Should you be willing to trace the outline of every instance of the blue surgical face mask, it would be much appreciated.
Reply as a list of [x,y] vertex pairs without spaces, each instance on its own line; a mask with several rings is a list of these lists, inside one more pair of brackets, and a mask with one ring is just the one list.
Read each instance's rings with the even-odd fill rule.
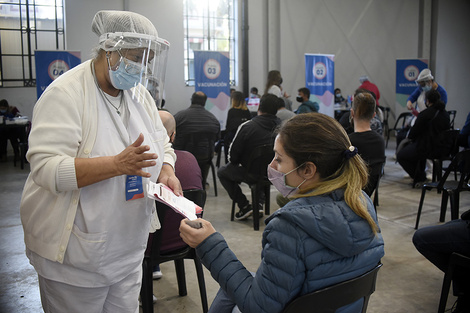
[[7,113],[7,109],[2,109],[1,108],[0,113],[3,114]]
[[336,97],[340,98],[342,95],[343,94],[339,93],[335,95]]
[[426,84],[423,88],[422,86],[422,90],[425,92],[427,92],[431,90],[432,89],[432,85],[430,85]]
[[268,178],[270,181],[281,194],[283,196],[287,198],[288,196],[292,196],[298,193],[299,189],[299,188],[306,180],[306,179],[296,187],[294,187],[287,185],[286,180],[286,176],[298,169],[299,167],[303,165],[302,163],[301,165],[286,173],[284,173],[280,172],[268,165]]
[[108,57],[108,68],[110,79],[112,84],[116,89],[125,90],[130,89],[135,86],[139,83],[141,79],[142,69],[140,65],[128,60],[121,58],[120,62],[116,70],[112,70],[109,61]]

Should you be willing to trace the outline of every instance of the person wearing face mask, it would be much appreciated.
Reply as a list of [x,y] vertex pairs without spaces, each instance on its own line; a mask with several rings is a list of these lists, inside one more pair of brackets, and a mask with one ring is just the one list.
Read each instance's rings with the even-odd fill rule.
[[317,102],[313,102],[309,100],[310,96],[310,91],[308,88],[304,87],[299,89],[298,90],[298,96],[296,97],[296,101],[300,103],[301,103],[297,110],[294,112],[297,114],[313,112],[318,112],[319,110],[319,105]]
[[425,93],[426,104],[427,108],[419,113],[414,124],[407,135],[408,141],[407,145],[402,144],[402,148],[397,152],[397,161],[414,181],[413,187],[419,187],[426,180],[425,161],[428,157],[430,158],[439,157],[436,155],[443,152],[444,156],[446,152],[441,150],[444,149],[438,145],[436,141],[438,134],[450,129],[450,120],[449,115],[445,109],[445,104],[440,99],[440,93],[436,90],[430,90]]
[[142,15],[127,11],[98,11],[92,20],[92,31],[100,38],[94,58],[66,72],[48,86],[34,107],[27,158],[31,165],[31,172],[25,184],[20,207],[27,256],[37,272],[42,303],[45,312],[138,312],[138,299],[142,278],[142,262],[149,232],[159,228],[159,221],[155,211],[155,201],[146,196],[148,182],[159,182],[165,184],[177,194],[182,195],[181,185],[174,172],[176,157],[151,95],[147,90],[149,77],[154,76],[162,93],[164,72],[169,43],[158,37],[158,32],[150,21]]
[[[274,147],[275,156],[268,168],[269,179],[284,196],[293,198],[288,204],[275,212],[265,221],[266,225],[262,238],[261,264],[254,275],[248,271],[229,248],[222,235],[215,230],[209,221],[198,219],[203,225],[200,229],[193,229],[182,219],[179,232],[185,242],[196,249],[197,254],[221,287],[212,304],[209,313],[252,312],[281,312],[289,302],[298,297],[322,288],[356,277],[375,267],[384,255],[384,244],[371,199],[361,190],[367,183],[367,170],[366,165],[353,146],[339,123],[329,116],[313,113],[305,113],[291,118],[281,127],[276,137]],[[341,312],[362,312],[362,299],[341,308]]]
[[416,82],[418,86],[412,94],[408,97],[406,105],[408,110],[415,110],[416,115],[420,112],[426,109],[425,93],[431,90],[435,90],[440,94],[440,99],[445,105],[447,102],[447,93],[445,89],[440,85],[434,81],[434,77],[429,69],[423,69],[418,76]]
[[334,91],[335,95],[334,102],[336,104],[345,105],[347,104],[346,100],[343,96],[340,89],[338,88],[337,87]]

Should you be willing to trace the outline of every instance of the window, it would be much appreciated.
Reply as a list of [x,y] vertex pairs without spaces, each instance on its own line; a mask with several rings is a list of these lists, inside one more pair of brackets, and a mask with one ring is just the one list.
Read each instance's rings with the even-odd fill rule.
[[0,1],[0,87],[32,87],[36,85],[34,50],[65,50],[64,20],[64,0],[12,0]]
[[236,32],[237,28],[236,9],[237,0],[184,0],[184,15],[183,13],[185,35],[184,46],[184,60],[185,80],[187,86],[194,86],[194,50],[224,51],[229,53],[230,65],[230,85],[235,85],[237,69]]

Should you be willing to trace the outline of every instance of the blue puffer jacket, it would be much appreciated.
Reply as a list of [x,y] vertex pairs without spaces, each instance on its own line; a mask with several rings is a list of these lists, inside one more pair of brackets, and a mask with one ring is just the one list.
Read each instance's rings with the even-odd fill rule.
[[[262,262],[254,277],[245,268],[228,247],[221,234],[217,233],[210,236],[197,247],[196,251],[202,262],[209,270],[214,278],[244,313],[266,312],[271,313],[280,312],[293,298],[360,275],[375,267],[384,254],[384,243],[380,233],[374,235],[367,221],[357,216],[345,202],[343,190],[338,190],[328,195],[295,199],[274,213],[266,221],[267,225],[263,234],[262,245]],[[344,307],[336,312],[360,312],[361,299],[357,304]],[[365,195],[370,213],[376,221],[376,214],[371,200]]]

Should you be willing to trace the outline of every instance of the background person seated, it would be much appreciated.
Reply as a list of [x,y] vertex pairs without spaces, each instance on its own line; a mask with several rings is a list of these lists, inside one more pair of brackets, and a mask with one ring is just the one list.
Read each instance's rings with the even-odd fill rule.
[[375,131],[371,129],[370,123],[372,119],[376,114],[376,104],[373,96],[369,93],[360,93],[355,95],[353,105],[351,109],[351,116],[354,122],[354,132],[348,135],[352,145],[358,149],[358,152],[368,165],[369,175],[368,183],[364,189],[368,196],[371,196],[376,187],[381,174],[383,165],[386,159],[385,154],[385,143],[383,137]]
[[[455,252],[465,256],[470,257],[470,210],[461,215],[461,219],[453,220],[444,224],[422,228],[416,231],[413,237],[413,243],[418,251],[427,259],[442,271],[445,272],[447,271],[451,254]],[[470,313],[470,272],[461,272],[457,270],[452,278],[454,294],[457,298],[456,308],[451,312]]]
[[441,148],[436,141],[439,133],[444,131],[450,129],[450,119],[448,114],[445,109],[445,104],[440,99],[439,93],[435,90],[431,90],[426,93],[426,103],[427,109],[420,112],[417,117],[416,121],[409,131],[408,137],[409,143],[406,145],[401,143],[403,147],[397,151],[397,161],[414,181],[419,185],[426,180],[426,175],[425,168],[426,164],[425,160],[432,155],[438,153]]
[[335,104],[343,105],[347,105],[347,101],[346,100],[343,96],[340,88],[336,88],[334,91],[335,96],[334,101]]
[[[350,111],[344,113],[339,120],[339,122],[343,127],[348,134],[354,132],[353,120],[352,120],[351,116]],[[383,134],[383,130],[382,123],[377,116],[376,114],[372,119],[371,118],[370,125],[371,129],[381,135]],[[368,93],[372,95],[375,101],[376,99],[375,93],[370,91],[366,89],[358,89],[355,91],[354,98],[357,94],[362,93]],[[376,107],[376,113],[378,109]]]
[[242,92],[236,91],[231,94],[231,107],[227,114],[227,119],[224,139],[224,143],[225,155],[228,155],[228,148],[232,141],[239,126],[243,123],[251,119],[251,114],[247,107],[244,97]]
[[[175,164],[175,176],[179,179],[183,191],[194,189],[202,189],[202,175],[196,159],[190,152],[179,150],[174,150],[177,157]],[[165,223],[167,223],[174,226],[174,232],[164,234],[164,238],[166,245],[176,247],[185,245],[180,238],[178,229],[180,221],[184,217],[173,211],[168,211],[165,217]],[[173,143],[176,132],[176,123],[172,114],[167,111],[160,110],[159,113],[160,117],[169,137],[170,143]],[[153,279],[158,279],[162,277],[162,273],[158,265],[153,272]],[[153,237],[153,234],[148,235]]]
[[298,96],[296,97],[296,101],[300,103],[302,103],[301,104],[295,112],[297,114],[313,112],[318,112],[319,110],[319,105],[317,102],[313,102],[309,100],[310,96],[310,91],[308,88],[304,87],[299,89],[298,90]]
[[[7,146],[8,140],[10,140],[14,153],[14,157],[17,161],[20,157],[19,150],[19,142],[24,139],[21,130],[14,128],[7,129],[0,129],[0,162],[7,162]],[[20,112],[15,106],[9,106],[8,100],[2,99],[0,102],[0,123],[3,123],[5,118],[9,119],[20,116]]]
[[[235,219],[239,220],[243,220],[249,217],[253,212],[253,208],[242,191],[239,184],[245,179],[246,167],[248,163],[251,151],[256,147],[268,144],[273,144],[274,140],[273,132],[280,122],[276,115],[280,100],[277,96],[270,94],[266,94],[261,98],[258,113],[258,115],[240,126],[230,146],[229,153],[229,163],[219,169],[218,174],[219,180],[226,190],[231,199],[237,203],[239,210],[235,215]],[[264,194],[260,194],[259,199],[263,199],[264,204]],[[263,205],[261,204],[253,204],[258,212],[258,205]]]
[[[198,160],[199,165],[201,169],[203,181],[207,179],[210,166],[206,159],[203,160],[199,159],[199,155],[206,156],[208,149],[214,151],[215,143],[220,137],[220,124],[217,118],[210,112],[205,109],[205,105],[207,97],[202,91],[194,92],[191,98],[191,104],[189,108],[178,112],[174,116],[176,123],[176,134],[173,146],[175,150],[181,150],[190,151]],[[215,136],[215,141],[211,142],[201,139],[196,145],[189,148],[186,136],[202,132],[211,133]]]

